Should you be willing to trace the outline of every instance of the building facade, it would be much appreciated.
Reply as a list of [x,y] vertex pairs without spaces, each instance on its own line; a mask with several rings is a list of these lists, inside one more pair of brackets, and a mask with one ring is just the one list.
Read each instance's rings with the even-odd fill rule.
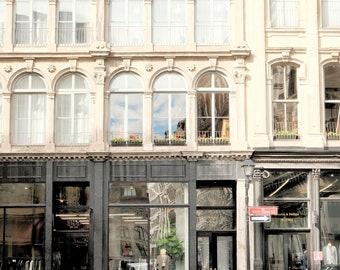
[[[0,0],[0,269],[42,269],[62,270],[84,269],[137,270],[164,268],[181,270],[268,269],[319,269],[340,263],[340,233],[338,207],[340,203],[339,127],[340,83],[339,45],[340,37],[340,0],[240,0]],[[275,206],[277,213],[265,216],[266,222],[249,221],[248,206],[264,208]],[[244,160],[249,157],[255,162],[255,169],[251,179],[246,179],[241,168]],[[165,248],[166,256],[160,254]]]

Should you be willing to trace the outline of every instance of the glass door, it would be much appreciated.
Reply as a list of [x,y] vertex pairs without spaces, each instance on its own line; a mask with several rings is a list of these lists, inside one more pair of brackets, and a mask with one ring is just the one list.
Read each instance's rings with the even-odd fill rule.
[[280,234],[271,234],[267,235],[267,242],[266,246],[267,258],[266,262],[267,266],[266,269],[271,270],[287,269],[290,270],[306,270],[308,266],[307,257],[307,234],[303,233],[282,233]]
[[197,242],[197,270],[229,270],[236,269],[234,266],[234,254],[233,256],[234,245],[233,236],[230,236],[212,232],[209,233],[206,232],[202,233],[198,233]]

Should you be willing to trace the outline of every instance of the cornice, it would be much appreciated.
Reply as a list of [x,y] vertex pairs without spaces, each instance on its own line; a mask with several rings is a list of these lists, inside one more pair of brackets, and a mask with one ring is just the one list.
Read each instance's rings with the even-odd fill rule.
[[221,160],[244,160],[246,157],[251,155],[251,153],[245,152],[210,152],[190,151],[188,152],[163,152],[123,153],[101,152],[68,153],[0,153],[0,162],[34,162],[57,161],[92,161],[96,162],[113,161],[137,161],[154,160],[185,160],[189,161],[210,160],[220,161]]

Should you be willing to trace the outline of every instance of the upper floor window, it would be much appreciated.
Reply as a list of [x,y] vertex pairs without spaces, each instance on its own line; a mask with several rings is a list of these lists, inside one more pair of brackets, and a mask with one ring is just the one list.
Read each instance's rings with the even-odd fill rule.
[[187,88],[183,76],[176,72],[165,72],[157,77],[154,83],[153,88],[154,93],[153,96],[153,129],[154,143],[159,144],[163,143],[168,144],[172,144],[185,143],[186,131],[186,94]]
[[298,25],[298,0],[271,0],[271,21],[272,27],[297,27]]
[[29,45],[42,46],[46,45],[47,39],[47,27],[48,1],[44,0],[15,0],[15,29],[14,36],[15,34],[14,43],[17,45]]
[[195,0],[195,40],[198,45],[224,45],[229,44],[230,40],[230,7],[229,0]]
[[297,138],[298,134],[298,103],[297,86],[296,67],[289,65],[276,65],[272,67],[272,77],[273,75],[272,90],[273,122],[274,135],[277,138]]
[[135,74],[131,72],[125,72],[118,75],[111,81],[109,89],[110,90],[109,107],[109,139],[112,145],[123,145],[130,144],[141,145],[143,137],[143,87],[140,78]]
[[209,72],[200,77],[197,83],[197,126],[198,144],[208,143],[211,144],[222,143],[226,144],[229,143],[230,136],[229,121],[229,86],[225,77],[221,74],[217,72]]
[[136,0],[111,0],[110,5],[110,15],[111,19],[110,24],[110,41],[113,46],[138,46],[143,45],[144,41],[144,1]]
[[4,45],[3,44],[4,34],[4,30],[5,14],[5,0],[0,0],[0,46]]
[[335,138],[340,139],[340,65],[329,65],[324,68],[324,83],[325,87],[324,98],[325,102],[324,107],[325,113],[325,127],[328,139]]
[[322,0],[322,26],[325,27],[340,27],[340,1],[338,0]]
[[187,40],[187,10],[186,6],[187,4],[186,0],[159,0],[155,1],[152,1],[152,19],[153,45],[182,45],[186,44]]
[[89,143],[89,123],[90,87],[86,78],[78,73],[73,73],[64,76],[58,83],[56,88],[57,94],[56,92],[55,121],[55,139],[57,145],[65,145],[69,146],[74,145],[83,145]]
[[90,41],[90,31],[91,9],[91,0],[58,0],[58,43],[62,45],[84,44],[88,44]]
[[45,144],[45,125],[46,105],[45,107],[46,99],[46,87],[44,82],[40,76],[32,73],[33,74],[26,74],[17,79],[14,84],[12,90],[13,94],[11,100],[11,143],[14,145],[41,145]]

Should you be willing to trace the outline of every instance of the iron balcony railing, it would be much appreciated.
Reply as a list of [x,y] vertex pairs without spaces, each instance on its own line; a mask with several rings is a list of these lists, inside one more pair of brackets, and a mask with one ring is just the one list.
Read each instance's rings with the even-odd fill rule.
[[15,29],[14,40],[15,45],[24,46],[46,46],[47,42],[47,37],[48,29],[45,27],[31,27],[27,26],[27,23],[16,23]]
[[110,42],[112,46],[142,46],[144,43],[144,27],[142,26],[119,26],[111,24],[110,27]]
[[62,25],[64,24],[59,24],[59,28],[57,31],[58,38],[57,36],[58,44],[61,45],[89,45],[90,41],[90,27],[85,26],[83,27],[69,27]]

